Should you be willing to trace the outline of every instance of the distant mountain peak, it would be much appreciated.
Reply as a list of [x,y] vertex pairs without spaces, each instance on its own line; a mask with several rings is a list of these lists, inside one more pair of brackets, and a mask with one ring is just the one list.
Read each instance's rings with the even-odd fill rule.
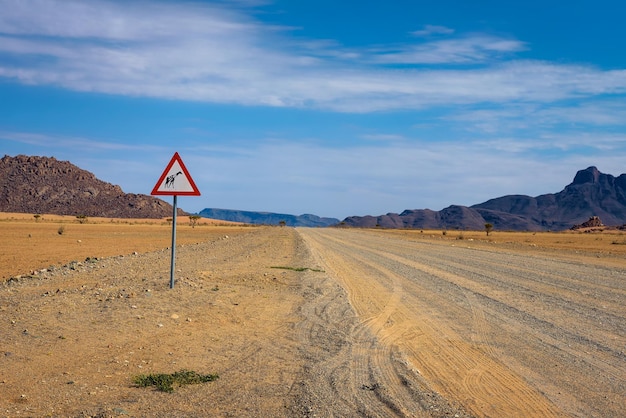
[[599,182],[602,174],[595,166],[591,166],[584,170],[579,170],[575,176],[572,184],[577,185],[581,184],[590,183],[594,184]]

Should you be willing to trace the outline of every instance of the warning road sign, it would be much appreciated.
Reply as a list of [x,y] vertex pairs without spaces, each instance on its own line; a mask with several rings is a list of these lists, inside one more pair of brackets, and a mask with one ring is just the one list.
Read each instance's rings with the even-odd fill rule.
[[158,181],[152,190],[151,195],[175,195],[200,196],[200,192],[191,177],[177,151],[169,163]]

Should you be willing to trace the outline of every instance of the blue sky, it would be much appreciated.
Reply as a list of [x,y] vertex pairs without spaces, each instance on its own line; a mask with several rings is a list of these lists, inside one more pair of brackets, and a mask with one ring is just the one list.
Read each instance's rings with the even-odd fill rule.
[[149,194],[174,152],[178,152],[203,196],[179,198],[179,206],[193,213],[207,207],[299,214],[306,213],[339,218],[425,208],[439,210],[452,204],[470,205],[507,194],[537,195],[558,192],[573,179],[576,171],[593,165],[606,174],[626,173],[626,3],[619,1],[401,1],[257,0],[225,1],[138,1],[0,0],[0,154],[50,156],[71,162],[130,193]]

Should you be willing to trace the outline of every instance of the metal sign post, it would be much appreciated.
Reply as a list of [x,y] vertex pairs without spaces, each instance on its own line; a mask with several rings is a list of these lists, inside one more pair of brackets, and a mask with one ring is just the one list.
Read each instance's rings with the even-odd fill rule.
[[183,195],[200,196],[200,192],[188,172],[177,151],[176,152],[153,189],[151,195],[173,195],[172,236],[170,272],[170,288],[174,288],[175,255],[176,243],[177,207],[177,195]]
[[177,207],[177,195],[173,195],[173,215],[172,220],[173,218],[172,237],[171,252],[170,275],[170,288],[173,289],[174,287],[174,282],[175,260],[176,238]]

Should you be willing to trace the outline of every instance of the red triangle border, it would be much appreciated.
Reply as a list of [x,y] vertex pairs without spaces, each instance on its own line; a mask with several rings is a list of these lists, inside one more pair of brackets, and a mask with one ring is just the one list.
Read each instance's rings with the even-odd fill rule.
[[[177,195],[196,196],[200,196],[200,192],[192,178],[189,173],[180,156],[176,151],[171,160],[167,166],[152,190],[151,195]],[[158,188],[162,184],[171,168],[177,160],[184,174],[188,180],[193,190],[191,191],[159,191]]]

